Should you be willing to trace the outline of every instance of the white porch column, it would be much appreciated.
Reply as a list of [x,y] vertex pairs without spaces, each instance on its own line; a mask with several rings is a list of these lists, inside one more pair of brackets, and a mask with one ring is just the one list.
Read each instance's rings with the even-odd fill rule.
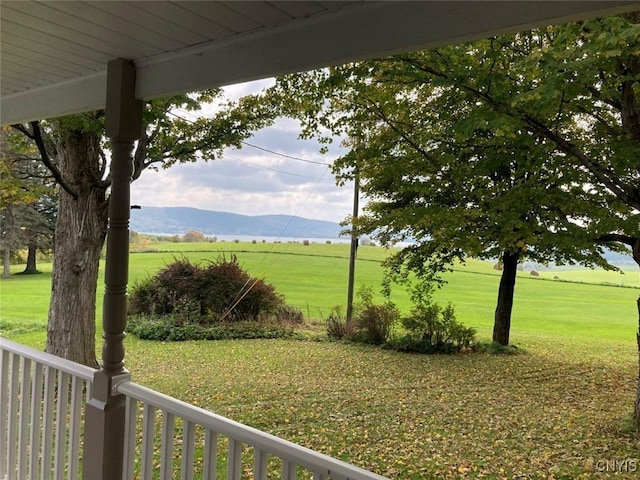
[[109,205],[109,221],[105,270],[105,294],[103,304],[103,332],[102,369],[95,374],[90,398],[86,408],[83,474],[84,480],[114,480],[122,477],[123,458],[125,397],[112,395],[112,387],[118,380],[129,375],[124,368],[124,334],[127,318],[127,299],[130,202],[130,182],[132,174],[132,152],[134,144],[141,132],[142,118],[142,102],[135,99],[135,66],[131,62],[119,58],[108,63],[105,123],[106,134],[112,142],[111,173],[112,184]]

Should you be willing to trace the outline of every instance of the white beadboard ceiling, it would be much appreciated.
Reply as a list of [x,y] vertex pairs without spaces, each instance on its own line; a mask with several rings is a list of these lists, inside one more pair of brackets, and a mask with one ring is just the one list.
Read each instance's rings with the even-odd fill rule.
[[146,99],[210,87],[220,86],[297,71],[478,38],[504,32],[513,32],[536,26],[640,9],[640,2],[618,1],[523,1],[517,2],[451,1],[63,1],[22,1],[0,0],[0,113],[2,125],[102,108],[105,102],[106,66],[108,61],[119,57],[134,60],[137,71],[137,98]]

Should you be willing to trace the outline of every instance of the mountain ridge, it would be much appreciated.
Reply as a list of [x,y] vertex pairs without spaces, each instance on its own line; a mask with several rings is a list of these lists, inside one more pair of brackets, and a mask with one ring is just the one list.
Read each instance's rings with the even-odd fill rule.
[[153,207],[149,206],[131,210],[131,230],[141,233],[158,234],[183,234],[189,231],[198,231],[208,236],[225,235],[264,236],[272,237],[313,238],[337,239],[343,228],[338,223],[321,220],[315,220],[297,216],[278,214],[256,215],[245,215],[219,211],[207,210],[190,207]]

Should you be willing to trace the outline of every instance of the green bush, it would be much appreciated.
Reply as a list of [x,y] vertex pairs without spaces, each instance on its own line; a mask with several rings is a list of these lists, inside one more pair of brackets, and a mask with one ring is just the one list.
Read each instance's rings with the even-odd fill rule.
[[451,346],[448,350],[444,345],[439,349],[432,343],[428,341],[408,335],[405,335],[398,338],[394,338],[387,342],[386,348],[395,350],[400,352],[425,354],[448,353],[452,353],[455,351]]
[[239,265],[234,254],[229,261],[223,255],[204,268],[185,259],[175,261],[157,274],[135,285],[132,289],[129,300],[129,310],[132,315],[173,316],[177,324],[188,323],[210,324],[219,322],[254,321],[275,317],[285,306],[282,296],[276,294],[274,287],[259,279],[250,277]]
[[[456,320],[454,308],[450,303],[444,308],[428,299],[416,305],[409,316],[402,319],[402,324],[408,333],[402,344],[403,351],[421,351],[431,349],[426,345],[431,345],[435,352],[449,353],[455,351],[471,348],[475,340],[476,329],[470,327],[466,327]],[[417,350],[408,350],[414,345]]]
[[305,338],[300,334],[296,333],[293,329],[283,325],[248,322],[223,323],[208,326],[196,324],[177,324],[174,317],[158,317],[132,316],[127,325],[127,332],[132,334],[143,340],[164,341],[209,340],[256,339],[293,338]]
[[364,285],[358,292],[359,302],[354,308],[354,313],[351,322],[347,322],[343,315],[340,307],[334,307],[326,320],[327,336],[334,340],[347,340],[355,342],[379,345],[385,344],[389,339],[393,326],[399,318],[399,312],[396,306],[390,302],[382,304],[374,304],[372,289]]
[[479,352],[498,355],[512,355],[519,354],[525,351],[514,345],[502,345],[496,342],[488,341],[478,343],[475,347],[475,350]]
[[399,311],[395,305],[389,301],[383,304],[374,304],[373,299],[373,289],[369,286],[362,286],[358,292],[359,302],[354,309],[355,313],[349,333],[349,339],[353,341],[378,345],[385,344],[388,340],[393,326],[397,321],[399,317]]
[[399,312],[396,306],[391,303],[376,305],[374,304],[361,306],[353,321],[354,325],[350,334],[351,340],[378,345],[384,344],[388,341],[393,326],[399,318]]
[[[187,259],[177,260],[153,276],[133,286],[129,299],[129,310],[132,320],[129,327],[130,332],[144,339],[161,340],[214,339],[227,338],[278,338],[288,335],[291,326],[302,323],[304,319],[301,311],[284,303],[284,298],[276,293],[274,287],[260,279],[252,278],[242,269],[234,254],[229,261],[223,255],[204,267],[190,263]],[[237,328],[232,326],[236,324],[243,324]]]

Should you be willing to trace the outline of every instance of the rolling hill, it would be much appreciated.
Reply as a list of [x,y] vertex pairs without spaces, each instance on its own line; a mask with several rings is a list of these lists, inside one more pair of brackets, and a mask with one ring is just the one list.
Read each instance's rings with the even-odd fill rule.
[[282,215],[269,215],[249,216],[217,211],[211,211],[185,207],[145,207],[138,210],[134,209],[131,213],[131,229],[141,233],[164,234],[183,234],[189,231],[198,231],[208,236],[225,235],[233,235],[308,238],[325,238],[329,239],[338,238],[342,227],[337,223],[326,221],[314,220],[296,216]]

